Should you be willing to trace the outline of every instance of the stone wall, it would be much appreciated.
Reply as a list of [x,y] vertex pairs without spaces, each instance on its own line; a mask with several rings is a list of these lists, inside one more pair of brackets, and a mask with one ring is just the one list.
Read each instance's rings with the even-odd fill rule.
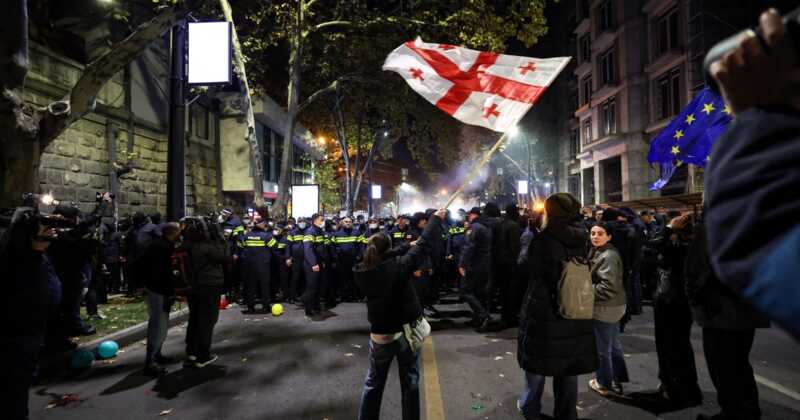
[[[75,123],[46,149],[42,156],[40,168],[40,184],[42,192],[52,192],[58,200],[76,202],[82,210],[92,210],[96,192],[109,190],[111,165],[107,145],[107,124],[114,125],[117,152],[128,151],[128,114],[124,109],[125,90],[122,76],[118,75],[105,86],[98,98],[98,109]],[[167,133],[166,128],[135,118],[133,150],[135,157],[132,170],[119,179],[120,193],[117,199],[120,216],[140,211],[149,214],[157,211],[164,214],[166,210]],[[211,114],[209,124],[209,140],[190,136],[187,143],[186,176],[187,214],[204,213],[215,209],[218,203],[216,118]],[[81,65],[39,47],[31,49],[32,66],[26,89],[27,99],[37,105],[45,105],[53,99],[63,97],[80,74]],[[123,155],[119,152],[116,159],[120,164],[125,164]]]

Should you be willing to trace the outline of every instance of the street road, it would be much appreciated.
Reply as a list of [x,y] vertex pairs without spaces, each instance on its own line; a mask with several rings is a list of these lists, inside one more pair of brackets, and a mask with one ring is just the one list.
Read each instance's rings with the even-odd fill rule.
[[[144,354],[143,342],[128,347],[112,362],[96,362],[91,371],[50,380],[32,389],[31,419],[101,419],[114,420],[160,418],[187,419],[273,419],[324,420],[355,419],[367,364],[368,326],[364,304],[344,304],[335,308],[324,322],[306,322],[302,311],[290,308],[278,319],[268,315],[242,315],[238,308],[223,311],[216,331],[214,351],[221,356],[216,364],[201,370],[182,369],[180,364],[171,366],[169,375],[157,380],[140,375]],[[432,322],[435,331],[423,350],[423,373],[420,385],[423,402],[423,418],[430,420],[522,419],[514,405],[524,379],[516,361],[516,329],[482,335],[465,326],[466,306],[453,302],[438,306],[452,319]],[[648,307],[645,315],[635,318],[622,338],[632,380],[625,388],[630,397],[608,400],[591,393],[586,386],[589,376],[579,378],[579,416],[583,419],[694,419],[698,413],[716,414],[715,393],[702,355],[701,330],[694,328],[693,341],[705,402],[701,407],[662,413],[645,395],[658,385],[652,314]],[[800,419],[800,347],[780,330],[759,330],[751,358],[759,381],[763,419]],[[384,396],[382,419],[400,419],[400,390],[394,366]],[[173,327],[164,348],[167,356],[182,357],[185,326]],[[55,399],[65,394],[77,394],[78,400],[63,406],[52,406]],[[548,382],[545,393],[544,414],[552,414],[552,393]]]

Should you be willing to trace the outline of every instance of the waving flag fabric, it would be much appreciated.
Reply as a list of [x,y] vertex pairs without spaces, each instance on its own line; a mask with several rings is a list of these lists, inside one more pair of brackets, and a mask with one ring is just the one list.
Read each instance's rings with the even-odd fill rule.
[[674,120],[655,137],[651,143],[647,161],[659,165],[661,169],[661,178],[652,185],[650,189],[654,191],[662,188],[667,184],[677,168],[684,163],[688,163],[703,167],[711,159],[709,155],[715,141],[726,129],[732,118],[730,110],[724,103],[720,96],[708,88],[704,88],[696,94],[694,98]]
[[399,73],[413,89],[434,105],[464,123],[486,127],[495,131],[504,132],[516,125],[569,61],[571,57],[563,57],[543,59],[483,52],[445,44],[426,43],[417,38],[398,47],[386,58],[383,69]]

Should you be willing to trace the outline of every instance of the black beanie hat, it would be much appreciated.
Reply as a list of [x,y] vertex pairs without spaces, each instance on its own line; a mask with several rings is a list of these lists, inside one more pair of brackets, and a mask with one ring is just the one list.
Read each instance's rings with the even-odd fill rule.
[[562,219],[567,220],[575,218],[580,214],[581,205],[575,197],[568,193],[556,193],[549,196],[545,201],[545,211],[549,219]]

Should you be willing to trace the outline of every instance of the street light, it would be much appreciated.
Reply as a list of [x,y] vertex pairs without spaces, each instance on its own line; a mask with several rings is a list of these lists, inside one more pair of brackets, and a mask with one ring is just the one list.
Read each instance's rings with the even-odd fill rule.
[[317,140],[318,142],[321,146],[325,146],[326,144],[326,140],[324,136],[319,136]]
[[519,180],[518,183],[518,193],[519,195],[523,195],[528,194],[529,189],[529,185],[527,180]]
[[509,127],[508,134],[510,137],[514,137],[519,133],[519,129],[518,126],[515,125],[510,128]]

